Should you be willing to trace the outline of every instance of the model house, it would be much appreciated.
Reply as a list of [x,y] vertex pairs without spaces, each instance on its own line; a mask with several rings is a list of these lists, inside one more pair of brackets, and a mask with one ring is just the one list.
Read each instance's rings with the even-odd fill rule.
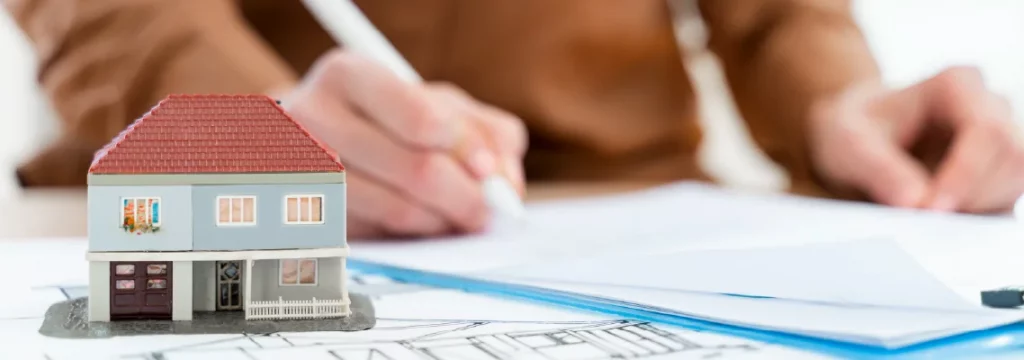
[[344,281],[348,248],[346,240],[346,189],[344,168],[335,154],[296,122],[272,99],[261,95],[172,95],[159,103],[97,153],[88,173],[89,321],[107,321],[123,319],[158,319],[191,320],[195,311],[237,311],[247,319],[315,318],[349,316],[349,298]]

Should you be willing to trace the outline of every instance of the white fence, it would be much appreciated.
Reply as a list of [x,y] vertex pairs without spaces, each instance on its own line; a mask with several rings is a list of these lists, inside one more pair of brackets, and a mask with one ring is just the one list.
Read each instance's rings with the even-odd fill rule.
[[347,316],[349,312],[347,301],[339,300],[318,300],[314,298],[311,300],[293,300],[285,301],[280,297],[275,301],[252,301],[246,311],[246,320],[273,319],[310,319]]

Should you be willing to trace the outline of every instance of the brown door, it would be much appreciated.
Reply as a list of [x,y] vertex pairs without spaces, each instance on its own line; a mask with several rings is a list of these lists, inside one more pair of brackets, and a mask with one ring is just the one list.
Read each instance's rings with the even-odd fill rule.
[[171,299],[172,295],[172,273],[171,262],[111,262],[111,282],[110,286],[111,296],[111,319],[170,319],[172,311]]

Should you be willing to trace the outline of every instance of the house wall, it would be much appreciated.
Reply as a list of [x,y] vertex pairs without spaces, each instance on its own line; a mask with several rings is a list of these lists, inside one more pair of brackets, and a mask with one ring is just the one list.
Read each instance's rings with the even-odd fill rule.
[[172,320],[177,321],[188,321],[193,319],[193,262],[189,261],[174,261],[172,267]]
[[89,263],[89,296],[88,307],[89,321],[94,322],[106,322],[110,321],[110,263],[105,261],[93,261]]
[[215,262],[211,261],[197,261],[193,263],[193,307],[194,311],[216,311],[216,273]]
[[344,294],[342,292],[342,283],[344,276],[341,258],[335,257],[331,258],[318,258],[318,280],[316,286],[280,286],[279,260],[256,260],[253,267],[252,292],[252,301],[276,300],[280,297],[286,300],[308,300],[314,297],[320,299],[342,299]]
[[[346,245],[346,205],[345,184],[286,184],[264,185],[198,185],[192,187],[193,223],[193,250],[236,250],[340,247]],[[284,223],[285,215],[285,195],[320,194],[324,195],[323,224],[299,225],[288,225]],[[218,226],[216,222],[218,213],[217,208],[217,196],[256,196],[256,224],[252,226]]]
[[[176,251],[191,250],[193,241],[192,214],[192,200],[190,186],[181,185],[169,186],[99,186],[93,185],[88,187],[88,227],[89,251]],[[122,220],[121,215],[123,197],[159,197],[161,202],[160,207],[161,226],[158,232],[138,235],[126,232],[121,228]]]

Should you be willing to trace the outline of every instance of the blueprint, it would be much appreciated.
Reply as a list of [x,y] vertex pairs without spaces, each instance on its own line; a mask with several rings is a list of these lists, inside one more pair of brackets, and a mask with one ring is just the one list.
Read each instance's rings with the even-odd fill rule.
[[[54,302],[85,296],[87,292],[84,281],[33,286],[25,291],[13,290],[23,301],[8,300],[0,314],[0,339],[2,359],[122,359],[135,360],[210,359],[336,359],[385,360],[416,359],[446,360],[463,359],[545,359],[549,360],[590,359],[698,359],[821,358],[815,355],[765,343],[631,320],[613,318],[451,290],[437,289],[402,283],[383,277],[352,272],[349,278],[352,291],[371,295],[379,318],[374,330],[359,332],[260,333],[256,334],[139,336],[102,339],[59,339],[43,337],[36,332],[46,308]],[[51,257],[63,251],[50,251]]]

